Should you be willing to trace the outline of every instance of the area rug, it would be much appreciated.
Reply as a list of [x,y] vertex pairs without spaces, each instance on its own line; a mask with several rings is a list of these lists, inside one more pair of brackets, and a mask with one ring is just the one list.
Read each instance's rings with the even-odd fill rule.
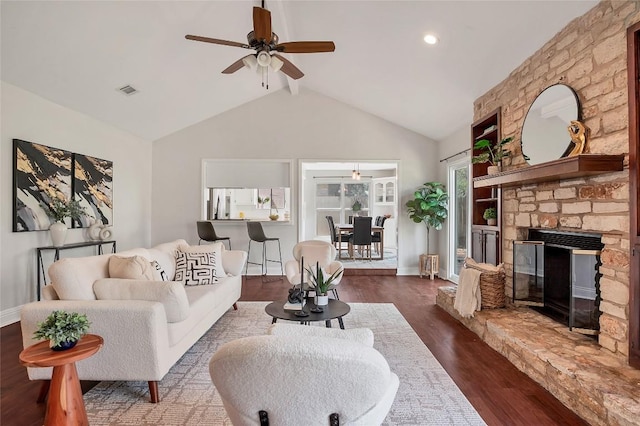
[[[209,377],[208,363],[212,355],[223,343],[242,337],[264,334],[272,319],[264,312],[265,302],[239,302],[237,311],[230,310],[179,360],[159,384],[161,401],[157,404],[149,403],[147,382],[101,382],[84,396],[90,425],[231,425],[220,399]],[[350,313],[344,317],[345,328],[368,327],[374,332],[375,340],[374,347],[386,357],[392,371],[399,375],[400,385],[393,405],[385,421],[384,425],[481,425],[485,424],[469,402],[393,304],[376,304],[352,303]]]

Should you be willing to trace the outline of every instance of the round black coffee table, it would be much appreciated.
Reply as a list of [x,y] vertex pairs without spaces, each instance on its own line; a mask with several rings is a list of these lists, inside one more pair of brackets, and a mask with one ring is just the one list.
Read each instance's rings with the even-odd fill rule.
[[310,315],[303,317],[295,316],[296,311],[290,310],[284,310],[284,305],[287,301],[276,301],[271,303],[266,306],[265,310],[267,314],[273,317],[272,323],[276,323],[278,319],[297,321],[304,325],[314,321],[325,321],[326,327],[331,328],[331,319],[337,319],[339,323],[340,328],[344,329],[342,317],[350,312],[349,305],[339,300],[333,299],[329,299],[328,305],[322,307],[323,313],[314,313],[309,310],[315,307],[314,298],[310,296],[302,310]]

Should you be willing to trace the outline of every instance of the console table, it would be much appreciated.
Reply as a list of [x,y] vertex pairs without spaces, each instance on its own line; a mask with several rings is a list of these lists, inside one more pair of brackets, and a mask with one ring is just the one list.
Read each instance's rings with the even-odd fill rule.
[[96,246],[98,249],[98,255],[103,254],[102,246],[106,244],[112,244],[112,253],[116,252],[116,240],[107,240],[105,241],[91,241],[76,243],[66,244],[62,246],[58,247],[53,246],[39,247],[37,249],[37,300],[41,300],[41,283],[47,284],[46,280],[46,276],[43,263],[42,254],[43,251],[54,251],[54,261],[60,260],[60,251],[71,249]]

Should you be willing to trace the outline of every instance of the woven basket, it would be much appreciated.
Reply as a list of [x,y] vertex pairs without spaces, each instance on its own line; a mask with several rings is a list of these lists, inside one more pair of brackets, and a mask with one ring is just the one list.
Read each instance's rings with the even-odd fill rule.
[[480,281],[481,301],[481,309],[491,309],[504,307],[506,298],[504,285],[505,283],[505,274],[503,268],[497,271],[488,271],[482,267],[482,264],[478,264],[470,258],[465,261],[465,267],[475,269],[481,271]]

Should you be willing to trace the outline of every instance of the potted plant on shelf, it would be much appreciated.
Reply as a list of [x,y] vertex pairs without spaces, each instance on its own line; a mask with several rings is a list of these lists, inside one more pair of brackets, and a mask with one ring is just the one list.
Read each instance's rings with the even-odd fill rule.
[[64,221],[67,217],[78,220],[86,213],[78,200],[72,199],[68,201],[65,199],[56,197],[52,199],[49,208],[49,216],[55,219],[55,223],[51,224],[49,228],[53,246],[60,247],[64,245],[65,237],[66,239],[67,226]]
[[74,347],[79,339],[86,334],[89,329],[90,323],[85,314],[80,314],[74,312],[70,313],[60,310],[56,310],[49,315],[44,322],[38,323],[38,328],[34,334],[34,338],[40,340],[50,340],[50,345],[51,349],[57,351],[66,350]]
[[495,226],[497,223],[497,209],[494,207],[490,207],[486,209],[485,208],[483,215],[483,219],[487,220],[487,224],[491,226]]
[[505,145],[512,141],[513,137],[503,138],[500,142],[496,142],[494,146],[492,142],[486,139],[481,139],[474,144],[474,150],[480,151],[480,153],[472,157],[472,163],[475,164],[490,162],[490,165],[487,170],[487,174],[494,174],[499,172],[501,164],[503,158],[509,157],[511,154],[510,150],[505,149]]
[[315,301],[316,306],[324,306],[328,304],[328,292],[331,284],[341,276],[344,270],[337,270],[332,274],[327,276],[317,262],[315,268],[309,267],[305,268],[308,273],[308,277],[310,284],[314,289],[316,294]]
[[441,230],[444,222],[448,215],[448,195],[443,184],[436,182],[428,182],[414,192],[414,199],[407,202],[406,205],[410,219],[417,223],[425,223],[427,231],[427,254],[429,254],[429,232],[431,227],[437,230]]
[[260,204],[260,208],[263,209],[264,209],[265,204],[271,201],[270,197],[265,197],[263,198],[259,196],[258,195],[257,200],[258,204]]

